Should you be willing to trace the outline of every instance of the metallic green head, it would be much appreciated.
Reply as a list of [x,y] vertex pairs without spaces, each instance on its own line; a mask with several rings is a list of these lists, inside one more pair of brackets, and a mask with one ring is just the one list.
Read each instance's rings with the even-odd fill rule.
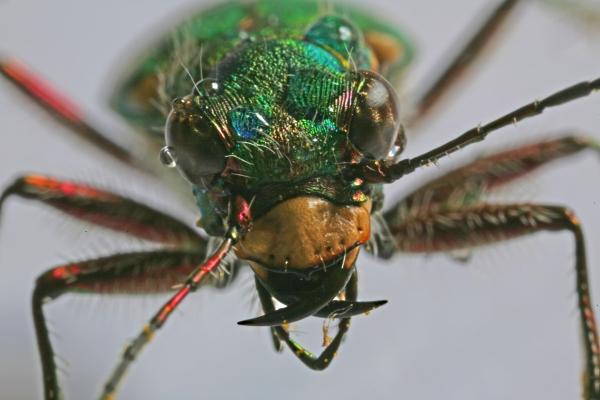
[[261,197],[260,205],[265,211],[281,200],[298,195],[308,194],[321,196],[339,204],[355,204],[365,200],[355,180],[344,177],[344,168],[365,158],[384,159],[402,146],[404,140],[398,140],[400,129],[396,96],[392,88],[383,77],[372,71],[373,58],[358,29],[341,17],[327,16],[317,21],[302,37],[253,37],[244,41],[218,63],[206,78],[196,84],[191,95],[175,100],[166,125],[166,140],[183,175],[199,189],[199,193],[222,191],[242,193],[246,198]]

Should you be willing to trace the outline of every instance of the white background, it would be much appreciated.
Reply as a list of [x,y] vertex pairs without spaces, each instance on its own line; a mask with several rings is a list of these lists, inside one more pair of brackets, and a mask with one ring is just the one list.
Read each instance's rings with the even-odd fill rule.
[[[286,399],[524,399],[579,399],[581,363],[574,284],[572,239],[567,233],[542,234],[478,252],[468,264],[459,264],[444,256],[399,256],[386,264],[364,255],[359,259],[361,299],[387,298],[391,302],[368,317],[357,318],[333,365],[322,373],[307,370],[286,350],[281,356],[273,352],[266,330],[236,326],[235,322],[254,315],[251,277],[245,274],[229,292],[208,291],[191,296],[132,368],[119,398],[127,399],[237,399],[241,398]],[[164,16],[177,14],[188,0],[135,2],[55,0],[51,2],[27,0],[0,1],[0,54],[19,56],[84,106],[97,122],[127,144],[126,125],[108,112],[103,102],[116,69],[128,56],[128,50],[163,23]],[[509,31],[480,66],[437,110],[437,117],[409,138],[407,154],[414,155],[529,101],[576,82],[600,76],[600,29],[589,29],[538,2],[529,1],[515,13]],[[10,199],[3,209],[0,232],[0,399],[32,399],[42,397],[41,377],[30,310],[30,297],[35,277],[46,268],[65,261],[139,247],[138,243],[86,224],[70,223],[61,215],[34,204]],[[21,172],[32,171],[96,182],[149,201],[190,220],[195,216],[180,207],[166,189],[130,172],[63,134],[62,129],[4,82],[0,81],[0,185],[5,185]],[[68,295],[47,307],[56,350],[67,373],[60,375],[67,399],[87,399],[96,396],[127,339],[133,337],[165,298],[116,298]],[[589,153],[557,164],[520,184],[507,197],[521,201],[540,201],[571,205],[582,219],[586,233],[596,313],[600,315],[600,202],[598,155]],[[420,57],[408,78],[408,89],[427,79],[441,57],[482,10],[496,1],[368,1],[367,7],[406,28],[417,43]],[[600,139],[600,95],[552,110],[538,118],[498,132],[485,143],[475,146],[397,184],[387,192],[395,197],[445,169],[488,151],[531,139],[554,136],[570,127]],[[315,347],[320,337],[320,323],[301,324],[297,337]]]

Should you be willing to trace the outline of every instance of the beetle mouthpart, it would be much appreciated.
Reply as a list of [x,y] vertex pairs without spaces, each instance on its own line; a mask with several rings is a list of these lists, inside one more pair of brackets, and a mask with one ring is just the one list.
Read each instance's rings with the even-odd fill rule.
[[350,301],[341,301],[336,300],[332,301],[316,313],[313,316],[324,318],[346,318],[369,313],[380,306],[384,305],[389,301],[384,300],[364,302]]
[[302,300],[285,307],[256,318],[238,322],[239,325],[254,326],[277,326],[282,325],[300,320],[315,314],[331,302],[345,286],[350,278],[355,269],[351,268],[344,268],[342,260],[330,270],[329,269],[327,279],[323,279],[323,283],[314,289],[306,292]]

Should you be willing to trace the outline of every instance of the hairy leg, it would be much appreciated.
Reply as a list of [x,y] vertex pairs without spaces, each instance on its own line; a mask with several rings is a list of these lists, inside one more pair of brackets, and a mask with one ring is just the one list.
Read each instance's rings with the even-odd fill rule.
[[205,257],[204,252],[169,251],[153,251],[122,254],[58,266],[43,273],[37,280],[32,299],[32,311],[43,373],[45,400],[61,398],[54,359],[54,354],[44,316],[43,306],[66,293],[138,293],[169,292],[173,286],[183,282],[188,275]]
[[585,150],[600,151],[600,145],[593,140],[584,136],[572,135],[529,144],[486,156],[457,168],[421,185],[380,215],[375,215],[375,221],[380,223],[379,230],[374,233],[373,238],[376,246],[372,248],[381,257],[390,258],[396,250],[396,244],[387,231],[387,226],[401,226],[406,219],[416,215],[430,214],[444,210],[459,210],[463,207],[477,204],[490,192],[527,175],[553,161],[577,154]]
[[40,175],[27,175],[17,179],[8,187],[4,191],[0,197],[0,210],[7,198],[12,195],[41,202],[76,218],[124,233],[144,239],[171,245],[182,248],[193,248],[204,249],[207,241],[197,232],[178,219],[143,204],[113,193],[90,186]]
[[523,204],[495,205],[487,204],[478,204],[454,210],[443,210],[413,215],[398,224],[391,222],[388,227],[397,252],[416,252],[421,253],[444,252],[472,248],[542,231],[567,231],[573,234],[576,249],[575,256],[576,288],[583,338],[585,357],[585,368],[583,393],[585,400],[600,400],[600,348],[590,293],[584,238],[578,219],[571,211],[563,207],[547,205]]
[[399,223],[397,219],[412,213],[430,212],[435,209],[454,209],[479,202],[485,194],[497,189],[531,173],[543,166],[553,161],[577,154],[585,150],[593,150],[600,153],[600,145],[592,139],[584,136],[568,136],[524,145],[484,157],[464,165],[422,185],[393,206],[383,216],[389,222]]
[[104,400],[110,400],[114,399],[116,390],[132,363],[151,340],[156,332],[164,325],[173,312],[188,295],[196,290],[212,272],[219,267],[237,239],[239,234],[236,229],[230,229],[226,237],[215,251],[202,264],[195,267],[182,285],[178,288],[176,292],[154,315],[130,344],[125,349],[119,362],[106,382],[101,397]]
[[[206,257],[208,242],[200,234],[177,219],[145,205],[112,193],[89,186],[38,175],[28,175],[18,179],[4,191],[0,199],[0,207],[8,197],[13,195],[41,202],[76,218],[144,239],[170,245],[169,249],[153,251],[121,254],[59,266],[41,275],[37,281],[32,300],[33,315],[43,371],[45,399],[59,399],[60,395],[54,360],[54,353],[50,342],[42,308],[45,303],[67,292],[109,293],[133,293],[166,292],[183,283]],[[218,268],[220,261],[203,271],[202,278],[193,284],[194,289],[201,283],[221,287],[225,286],[233,279],[234,273]]]

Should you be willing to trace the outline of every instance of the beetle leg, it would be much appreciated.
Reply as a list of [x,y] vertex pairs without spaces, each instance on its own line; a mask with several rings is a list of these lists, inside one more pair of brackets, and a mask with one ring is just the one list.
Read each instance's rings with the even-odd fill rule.
[[204,252],[166,251],[153,251],[122,254],[58,266],[45,272],[37,279],[32,298],[32,310],[43,374],[45,400],[61,398],[54,359],[54,353],[50,340],[43,311],[44,305],[66,293],[72,292],[81,293],[141,293],[170,291],[174,285],[181,283],[188,275],[205,257]]
[[0,59],[0,74],[17,87],[31,99],[54,117],[59,122],[68,128],[70,132],[85,140],[113,158],[135,168],[141,167],[130,152],[110,139],[109,136],[95,128],[76,104],[42,78],[31,71],[23,64],[17,60],[8,58],[9,59]]
[[120,361],[114,369],[106,383],[102,392],[101,399],[106,400],[114,399],[116,390],[132,363],[150,341],[156,332],[162,327],[173,312],[186,297],[190,293],[196,290],[204,280],[206,276],[210,274],[222,263],[224,259],[229,253],[238,234],[237,232],[230,230],[226,237],[220,245],[207,260],[195,268],[175,294],[160,308],[143,328],[136,338],[126,347],[122,354]]
[[418,124],[428,116],[434,105],[438,104],[445,94],[454,86],[455,86],[468,69],[474,65],[500,31],[511,13],[520,0],[503,0],[489,15],[479,27],[461,47],[455,56],[435,65],[444,65],[442,71],[437,77],[419,96],[415,103],[416,111],[408,123],[409,126]]
[[84,291],[98,293],[119,293],[169,291],[173,285],[185,282],[173,299],[162,308],[147,328],[130,347],[106,387],[104,396],[108,397],[114,390],[133,358],[150,339],[149,334],[161,327],[172,311],[186,295],[202,282],[222,287],[234,277],[221,274],[205,276],[217,268],[231,243],[231,239],[227,239],[215,255],[199,267],[206,254],[207,241],[182,222],[147,206],[109,192],[83,185],[31,174],[17,180],[0,195],[0,206],[12,194],[42,202],[77,218],[135,236],[173,246],[176,250],[165,250],[117,255],[56,267],[42,275],[38,280],[33,295],[33,315],[43,371],[45,396],[47,400],[60,398],[59,388],[55,368],[53,352],[41,307],[47,300],[55,298],[68,291]]
[[398,226],[402,224],[405,219],[416,214],[431,213],[435,211],[457,209],[477,203],[488,193],[514,181],[534,171],[552,161],[576,154],[587,149],[600,151],[600,145],[592,139],[582,136],[576,136],[572,135],[529,144],[486,156],[451,171],[422,185],[387,210],[383,214],[383,232],[376,232],[373,237],[377,245],[378,256],[385,258],[391,257],[395,250],[394,241],[389,239],[384,225]]
[[558,138],[524,145],[481,158],[449,172],[438,178],[433,180],[418,188],[396,205],[385,215],[386,221],[390,219],[394,209],[416,209],[425,198],[427,202],[427,210],[435,207],[448,208],[456,208],[479,201],[484,194],[510,183],[536,170],[540,167],[552,161],[576,154],[583,150],[590,149],[600,153],[600,144],[592,139],[582,136],[565,136]]
[[486,124],[477,126],[468,130],[454,139],[414,158],[407,158],[393,164],[387,164],[379,160],[370,160],[351,167],[355,175],[362,178],[371,183],[384,182],[390,183],[422,167],[434,164],[439,160],[471,144],[483,141],[490,133],[528,118],[539,115],[548,108],[558,106],[589,95],[596,91],[600,91],[600,77],[592,81],[584,81],[553,93],[541,100],[536,100],[496,119]]
[[207,242],[197,232],[177,219],[143,204],[115,194],[89,186],[39,175],[28,175],[17,179],[0,195],[0,209],[9,195],[15,195],[29,199],[36,200],[68,214],[76,218],[147,240],[173,245],[182,248],[205,248]]
[[575,238],[576,257],[575,262],[576,284],[585,355],[584,399],[588,400],[600,398],[600,348],[590,293],[584,240],[579,221],[571,211],[563,207],[546,205],[522,204],[498,205],[479,204],[459,209],[434,211],[430,213],[415,214],[399,224],[390,224],[388,228],[394,240],[397,252],[416,252],[421,253],[444,252],[476,247],[542,231],[570,231]]

